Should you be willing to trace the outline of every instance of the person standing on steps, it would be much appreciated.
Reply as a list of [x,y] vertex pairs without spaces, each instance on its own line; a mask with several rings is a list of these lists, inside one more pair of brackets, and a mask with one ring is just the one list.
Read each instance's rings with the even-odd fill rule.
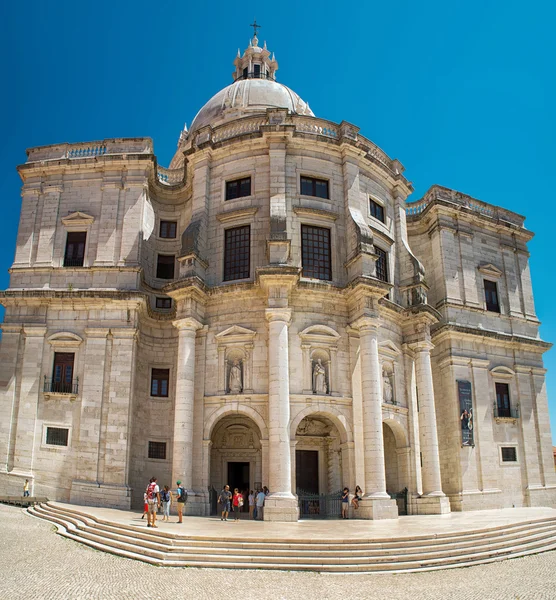
[[155,524],[156,520],[156,513],[158,508],[160,508],[160,492],[159,487],[157,483],[157,478],[153,477],[151,480],[147,489],[148,512],[147,517],[147,527],[158,528]]
[[170,508],[172,500],[171,493],[169,488],[170,487],[166,485],[161,493],[161,497],[163,510],[163,521],[169,521],[170,512]]
[[141,518],[142,519],[147,515],[148,517],[148,509],[149,511],[148,504],[148,500],[147,493],[146,489],[143,496],[144,500],[144,510],[143,514]]
[[261,489],[257,495],[256,498],[257,516],[257,520],[264,520],[264,504],[266,496],[265,495],[264,491]]
[[235,487],[232,502],[232,506],[234,514],[234,522],[239,521],[239,512],[243,504],[243,497],[239,492],[238,488]]
[[178,524],[183,522],[183,513],[185,505],[187,501],[187,493],[182,484],[181,480],[179,480],[176,482],[178,486],[176,493],[177,497]]
[[342,497],[342,503],[341,514],[343,519],[348,519],[349,501],[349,490],[346,486],[343,490]]
[[255,497],[253,490],[250,490],[248,497],[249,515],[249,519],[252,520],[254,519]]
[[218,502],[221,504],[222,508],[221,520],[227,521],[228,516],[231,508],[230,503],[231,505],[231,500],[232,494],[227,483],[222,490],[218,499]]
[[23,497],[29,497],[29,481],[27,478],[24,483],[23,490]]

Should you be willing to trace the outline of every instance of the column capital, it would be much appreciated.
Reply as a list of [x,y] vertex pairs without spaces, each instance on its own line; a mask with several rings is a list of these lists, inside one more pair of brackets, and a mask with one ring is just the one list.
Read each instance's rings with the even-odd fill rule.
[[265,310],[265,314],[266,318],[269,322],[280,321],[284,322],[289,325],[291,321],[292,309],[288,308],[269,308]]
[[426,340],[422,340],[408,345],[415,352],[428,352],[430,353],[435,346],[430,341]]
[[378,317],[361,316],[349,325],[354,328],[360,331],[358,332],[366,332],[371,331],[378,332],[380,325],[380,321]]
[[172,322],[175,327],[180,331],[185,330],[195,332],[203,327],[203,324],[196,319],[192,317],[189,317],[176,320]]

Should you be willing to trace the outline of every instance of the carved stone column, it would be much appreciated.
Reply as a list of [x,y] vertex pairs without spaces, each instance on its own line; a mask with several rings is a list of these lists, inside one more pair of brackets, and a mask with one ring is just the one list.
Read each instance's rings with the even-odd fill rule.
[[173,484],[179,479],[188,493],[192,493],[193,455],[194,392],[195,372],[195,356],[196,332],[203,326],[200,322],[190,317],[174,321],[174,325],[179,331],[178,354],[176,380],[176,391],[174,415],[174,435],[173,446],[172,479]]
[[266,316],[269,323],[269,339],[268,343],[269,355],[268,363],[269,367],[269,488],[271,492],[266,501],[264,515],[265,520],[296,521],[298,517],[298,509],[296,500],[292,493],[291,452],[289,426],[290,422],[288,329],[291,316],[291,309],[285,308],[266,309]]

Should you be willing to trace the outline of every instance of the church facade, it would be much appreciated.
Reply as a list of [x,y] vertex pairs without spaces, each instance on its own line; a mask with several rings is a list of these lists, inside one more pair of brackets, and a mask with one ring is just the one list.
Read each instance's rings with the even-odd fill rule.
[[318,118],[296,93],[276,81],[277,60],[255,37],[234,62],[233,83],[212,97],[182,134],[170,169],[159,167],[149,137],[31,148],[19,172],[23,182],[21,217],[9,287],[0,296],[6,310],[0,350],[0,485],[6,493],[19,494],[27,478],[33,494],[63,501],[126,508],[140,506],[148,478],[174,485],[179,478],[188,491],[188,514],[210,514],[210,489],[269,487],[264,519],[290,521],[299,518],[301,494],[325,495],[360,485],[364,493],[357,516],[374,519],[398,517],[397,494],[406,489],[407,513],[418,514],[517,506],[556,506],[556,485],[542,354],[551,346],[539,338],[526,245],[532,237],[522,216],[443,187],[433,186],[419,202],[405,202],[412,191],[400,162],[388,156],[347,121],[337,124]]

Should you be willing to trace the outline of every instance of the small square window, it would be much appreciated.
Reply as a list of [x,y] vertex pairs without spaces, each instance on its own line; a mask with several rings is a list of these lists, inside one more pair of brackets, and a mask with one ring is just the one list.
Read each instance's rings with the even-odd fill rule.
[[243,178],[226,182],[226,191],[225,200],[231,200],[243,197],[251,196],[251,177]]
[[502,462],[517,462],[517,451],[516,447],[501,447],[501,454]]
[[383,206],[372,199],[370,199],[370,213],[372,217],[384,223],[385,221],[384,210]]
[[49,445],[64,446],[68,446],[69,434],[69,429],[66,428],[48,427],[46,429],[46,444]]
[[500,313],[500,308],[497,287],[497,283],[493,281],[485,280],[484,279],[485,300],[487,312],[488,311]]
[[300,181],[300,187],[301,195],[313,196],[325,199],[329,199],[329,182],[326,180],[309,177],[301,176]]
[[156,308],[165,309],[170,309],[172,306],[172,300],[171,298],[163,297],[156,297]]
[[169,385],[169,369],[154,369],[153,367],[151,378],[151,396],[156,397],[168,397]]
[[175,239],[177,234],[177,222],[171,221],[160,221],[160,231],[159,238]]
[[148,459],[166,460],[166,442],[149,441],[148,450]]
[[175,259],[174,255],[158,255],[157,262],[157,268],[156,277],[160,279],[174,279]]

